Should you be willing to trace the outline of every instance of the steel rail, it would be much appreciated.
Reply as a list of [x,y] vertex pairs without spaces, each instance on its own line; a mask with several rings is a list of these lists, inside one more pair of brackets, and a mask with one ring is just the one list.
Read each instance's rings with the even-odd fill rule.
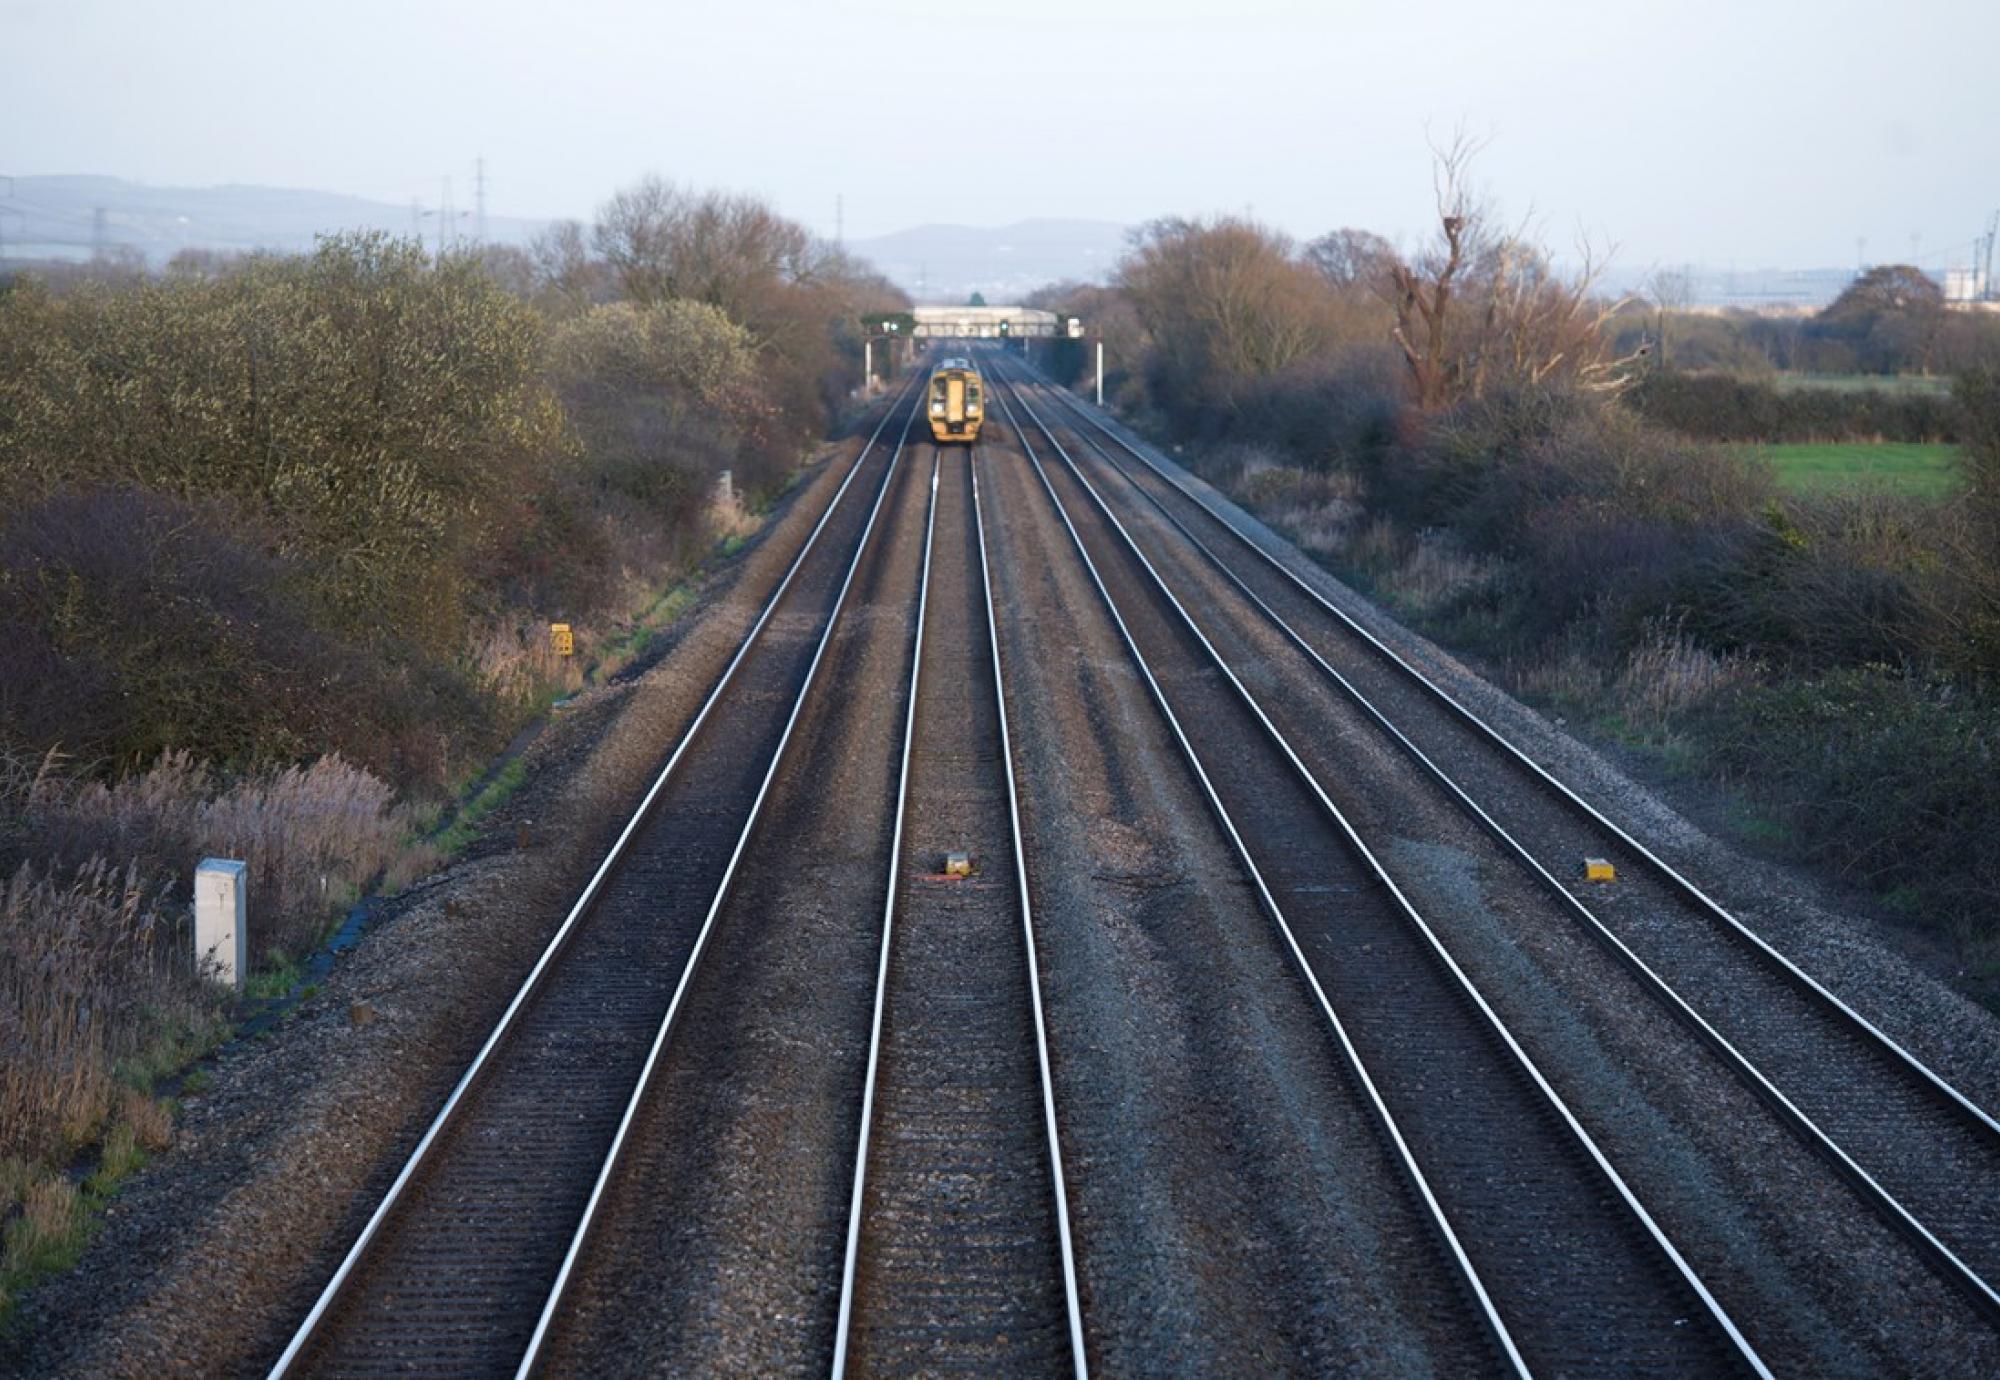
[[1053,489],[1030,442],[1003,396],[995,392],[1074,546],[1123,643],[1237,857],[1333,1033],[1344,1060],[1391,1147],[1396,1162],[1423,1207],[1426,1218],[1438,1234],[1473,1302],[1479,1318],[1514,1376],[1529,1377],[1526,1362],[1395,1119],[1244,840],[1070,518]]
[[818,675],[894,482],[896,471],[917,413],[913,412],[897,444],[785,724],[722,877],[630,1097],[627,1106],[517,1370],[517,1380],[524,1380],[533,1373],[576,1267],[582,1255],[631,1130],[637,1118],[702,957],[733,886]]
[[1910,1240],[1948,1281],[1965,1292],[1989,1316],[2000,1317],[2000,1292],[1957,1254],[1801,1108],[1570,889],[1476,799],[1243,580],[1196,533],[1153,494],[1126,473],[1123,465],[1088,436],[1083,438],[1221,574],[1404,753],[1438,782],[1461,808],[1533,874],[1538,883],[1585,926],[1586,933],[1599,942],[1713,1052],[1812,1149],[1821,1155],[1896,1230]]
[[1203,495],[1104,422],[1080,401],[1062,398],[1063,405],[1129,452],[1333,617],[1376,655],[1538,778],[1568,806],[1614,837],[1662,878],[1722,925],[1815,1001],[1820,1002],[1898,1062],[1978,1131],[2000,1139],[2000,1121],[1821,983],[1692,881],[1538,762],[1487,721],[1402,656],[1239,527]]
[[887,427],[911,394],[908,386],[886,410],[744,638],[662,768],[423,1135],[269,1373],[273,1380],[290,1374],[434,1148],[546,976],[584,915],[588,913],[689,747],[734,678]]
[[[1518,1041],[1336,804],[1170,588],[1120,520],[1054,434],[1010,381],[1008,387],[1105,519],[1221,673],[1362,862],[1395,902],[1395,907],[1414,928],[1477,1011],[1607,1183],[1735,1349],[1738,1358],[1760,1377],[1771,1375],[1761,1357]],[[1003,405],[1026,447],[1026,436],[1003,397]],[[1044,486],[1058,506],[1061,502],[1043,474]]]
[[[1039,980],[1039,970],[1011,750],[998,641],[976,468],[971,469],[973,513],[981,560],[982,595],[994,671],[1002,760],[1006,767],[1012,850],[1014,855],[1046,1136],[1050,1153],[1051,1177],[1074,1375],[1080,1380],[1088,1378],[1082,1319]],[[850,1209],[832,1375],[837,1380],[846,1375],[861,1237],[867,1168],[886,1005],[903,826],[916,727],[917,692],[925,637],[925,623],[934,538],[940,464],[933,471],[931,508],[926,530],[924,571],[899,777],[895,832],[892,845],[863,1104]]]
[[1011,736],[1006,704],[1005,677],[999,639],[975,450],[971,470],[975,532],[979,549],[982,593],[991,657],[1018,893],[1042,1095],[1044,1125],[1049,1147],[1052,1193],[1056,1212],[1074,1369],[1077,1380],[1087,1380],[1087,1364],[1081,1302],[1067,1198],[1044,1009],[1039,981],[1039,961]]
[[872,1137],[877,1080],[883,1040],[900,873],[927,618],[942,456],[935,446],[927,514],[917,612],[895,800],[867,1058],[851,1195],[831,1375],[837,1380],[845,1375],[860,1245],[869,1153]]

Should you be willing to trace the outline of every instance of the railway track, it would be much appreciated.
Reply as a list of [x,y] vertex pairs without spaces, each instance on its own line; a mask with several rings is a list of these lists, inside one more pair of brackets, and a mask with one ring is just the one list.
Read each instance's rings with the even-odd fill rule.
[[[1040,482],[1259,895],[1331,1027],[1354,1081],[1377,1115],[1384,1139],[1427,1211],[1449,1263],[1488,1329],[1500,1362],[1517,1373],[1767,1373],[1757,1354],[1656,1224],[1233,672],[1229,669],[1056,438],[1010,387],[999,399]],[[1015,401],[1061,464],[1044,465]]]
[[[1291,643],[1412,762],[1492,836],[1579,927],[1630,971],[1659,1007],[1684,1025],[1810,1149],[1830,1164],[1865,1202],[1989,1319],[2000,1317],[2000,1122],[1756,934],[1752,929],[1368,631],[1223,516],[1177,475],[1090,410],[1044,388],[1117,483],[1160,514],[1241,599]],[[1558,860],[1605,855],[1620,868],[1619,890],[1585,901]],[[1511,786],[1496,799],[1469,788],[1467,764],[1480,764]]]
[[[934,463],[869,1044],[831,1372],[917,1373],[936,1369],[1085,1376],[1087,1363],[1041,992],[1034,920],[1022,836],[975,458],[940,450]],[[942,870],[946,853],[969,852],[973,874],[954,878]]]
[[[872,633],[874,672],[852,677],[828,650],[878,531],[915,529],[906,441],[919,416],[907,393],[889,406],[664,767],[273,1367],[272,1373],[528,1373],[547,1357],[591,1250],[599,1278],[663,1240],[657,1223],[592,1247],[635,1194],[629,1142],[661,1132],[641,1116],[698,977],[794,740],[817,681],[888,680],[889,643],[909,652],[869,1033],[832,1345],[832,1373],[935,1369],[1086,1374],[1088,1361],[978,470],[990,460],[933,452],[911,633]],[[1988,1317],[2000,1317],[2000,1124],[1337,607],[1117,428],[1008,363],[988,379],[1033,476],[1007,477],[1053,513],[1334,1040],[1345,1071],[1438,1244],[1437,1271],[1478,1321],[1497,1365],[1516,1373],[1770,1373],[1754,1347],[1562,1099],[1295,745],[1242,657],[1235,666],[1189,605],[1225,597],[1242,620],[1262,620],[1502,847],[1562,909]],[[1609,854],[1626,880],[1592,905],[1553,861]],[[808,1311],[788,1354],[825,1344],[826,1314]],[[1465,784],[1472,761],[1510,782],[1497,800]],[[977,859],[972,878],[946,880],[939,862],[957,848]],[[630,1291],[590,1315],[593,1328],[636,1306]],[[869,740],[889,742],[886,705]]]
[[625,1145],[633,1118],[694,979],[888,496],[916,413],[907,393],[891,404],[650,789],[273,1367],[272,1373],[526,1373],[532,1369]]

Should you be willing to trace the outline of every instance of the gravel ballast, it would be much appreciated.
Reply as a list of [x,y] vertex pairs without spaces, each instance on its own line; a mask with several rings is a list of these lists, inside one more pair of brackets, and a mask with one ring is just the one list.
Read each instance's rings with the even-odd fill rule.
[[[1897,1357],[1932,1356],[1935,1373],[1981,1374],[1990,1368],[1992,1337],[1903,1240],[1866,1210],[1832,1168],[1804,1148],[1699,1040],[1654,1005],[1632,975],[1608,956],[1535,880],[1344,696],[1109,467],[1094,463],[1071,428],[1063,438],[1203,624],[1205,629],[1429,921],[1770,1362],[1788,1372],[1865,1375],[1892,1368]],[[1463,782],[1486,785],[1463,756],[1449,767]],[[1891,1300],[1894,1305],[1856,1310],[1855,1299]],[[1617,894],[1606,889],[1592,898],[1600,906]]]
[[1281,950],[1023,455],[997,433],[983,450],[1012,718],[1015,722],[1059,1108],[1093,1361],[1112,1373],[1469,1373],[1492,1361],[1342,1070],[1328,1029]]

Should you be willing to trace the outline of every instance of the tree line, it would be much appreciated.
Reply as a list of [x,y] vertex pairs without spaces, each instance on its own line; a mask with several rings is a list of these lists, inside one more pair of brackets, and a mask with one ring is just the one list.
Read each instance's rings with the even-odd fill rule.
[[645,180],[611,196],[592,225],[557,224],[530,247],[426,255],[418,244],[376,234],[333,236],[304,257],[184,255],[162,273],[0,283],[0,627],[14,652],[0,672],[0,748],[32,752],[52,746],[113,771],[177,747],[228,765],[292,758],[334,748],[400,782],[434,787],[504,728],[514,710],[476,664],[477,646],[496,624],[608,617],[704,544],[703,515],[716,475],[727,468],[751,497],[773,493],[830,420],[857,365],[859,312],[903,303],[886,281],[757,200]]

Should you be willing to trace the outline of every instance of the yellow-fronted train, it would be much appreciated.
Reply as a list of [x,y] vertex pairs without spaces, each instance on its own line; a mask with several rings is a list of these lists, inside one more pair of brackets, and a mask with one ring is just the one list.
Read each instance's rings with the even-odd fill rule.
[[984,382],[968,358],[952,357],[941,360],[931,374],[927,392],[928,419],[934,439],[940,443],[972,443],[977,437],[984,414]]

